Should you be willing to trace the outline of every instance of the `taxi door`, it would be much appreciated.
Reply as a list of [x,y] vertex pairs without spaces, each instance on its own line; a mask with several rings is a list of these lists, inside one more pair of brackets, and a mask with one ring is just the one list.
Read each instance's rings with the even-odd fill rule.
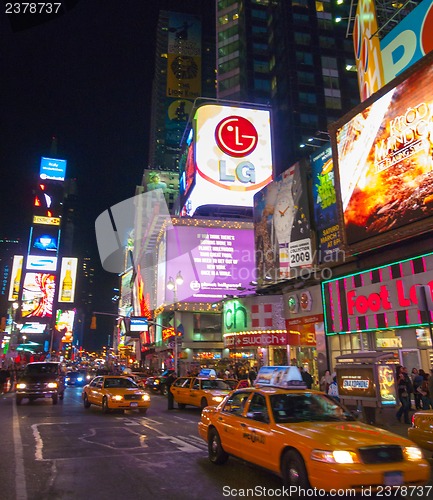
[[247,407],[245,417],[241,423],[242,431],[242,436],[243,458],[248,461],[271,470],[279,470],[279,464],[272,463],[275,459],[275,454],[277,447],[275,441],[276,435],[272,430],[270,418],[270,408],[267,407],[266,397],[262,394],[258,393],[254,393]]
[[239,458],[245,459],[243,439],[246,408],[247,403],[250,393],[243,391],[236,391],[227,399],[215,423],[217,429],[220,437],[222,446],[225,451]]
[[97,378],[93,379],[89,385],[89,389],[87,393],[89,403],[100,405],[102,404],[102,396],[103,378],[101,377],[95,377]]
[[198,378],[194,378],[191,384],[190,389],[188,392],[188,397],[187,395],[188,400],[187,404],[200,407],[201,397],[202,394],[201,389],[201,380]]
[[190,388],[191,378],[182,377],[175,380],[171,387],[171,390],[175,401],[179,404],[187,404]]

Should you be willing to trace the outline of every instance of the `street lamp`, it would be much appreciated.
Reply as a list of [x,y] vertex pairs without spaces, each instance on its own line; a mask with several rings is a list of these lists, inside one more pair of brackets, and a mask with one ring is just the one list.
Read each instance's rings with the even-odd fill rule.
[[173,292],[173,300],[175,305],[174,314],[174,329],[175,333],[174,344],[174,368],[176,375],[179,375],[178,364],[178,334],[177,330],[178,316],[177,302],[178,302],[177,292],[178,286],[181,286],[183,284],[184,280],[181,274],[181,271],[179,271],[174,280],[170,275],[167,285],[167,289]]

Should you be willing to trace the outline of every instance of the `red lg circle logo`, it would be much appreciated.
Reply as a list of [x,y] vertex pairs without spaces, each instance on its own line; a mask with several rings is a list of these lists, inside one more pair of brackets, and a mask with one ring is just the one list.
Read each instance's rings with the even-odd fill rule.
[[220,122],[217,126],[215,132],[215,138],[218,145],[221,150],[230,156],[235,157],[243,157],[252,153],[256,148],[258,140],[258,134],[253,124],[248,120],[240,116],[229,116]]

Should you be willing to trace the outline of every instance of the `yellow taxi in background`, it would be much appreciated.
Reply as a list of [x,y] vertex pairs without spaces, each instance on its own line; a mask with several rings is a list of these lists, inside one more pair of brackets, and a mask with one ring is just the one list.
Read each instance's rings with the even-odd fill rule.
[[430,466],[423,457],[422,452],[413,442],[384,430],[356,421],[355,417],[345,408],[328,395],[317,391],[303,389],[301,376],[294,381],[286,380],[284,376],[289,367],[282,367],[281,374],[272,373],[273,380],[278,380],[276,387],[269,376],[261,378],[266,384],[234,391],[218,406],[204,408],[198,426],[199,434],[208,443],[208,455],[211,463],[224,464],[230,455],[265,468],[281,476],[285,485],[291,493],[300,493],[301,489],[315,488],[332,493],[332,489],[349,488],[361,493],[369,486],[374,490],[381,486],[424,485],[430,477]]
[[173,397],[179,408],[185,408],[186,405],[196,406],[202,409],[208,406],[214,406],[220,403],[226,395],[230,393],[232,389],[223,379],[216,378],[194,377],[180,377],[175,380],[170,389],[173,395]]
[[137,385],[132,379],[127,376],[104,375],[95,377],[89,384],[83,387],[82,397],[84,408],[88,408],[92,405],[101,406],[104,413],[108,413],[112,410],[138,410],[145,415],[150,405],[150,397],[148,393]]
[[433,410],[421,410],[413,414],[412,419],[412,426],[408,430],[408,434],[409,438],[421,447],[428,450],[433,451]]

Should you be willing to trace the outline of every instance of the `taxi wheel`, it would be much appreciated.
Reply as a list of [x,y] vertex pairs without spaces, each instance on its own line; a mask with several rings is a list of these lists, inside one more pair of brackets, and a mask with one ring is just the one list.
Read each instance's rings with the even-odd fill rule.
[[178,408],[181,409],[185,409],[186,405],[182,403],[178,403]]
[[220,437],[218,433],[215,429],[211,429],[209,433],[208,446],[208,450],[209,460],[213,463],[217,465],[221,465],[227,462],[229,456],[224,450],[221,444]]
[[207,405],[208,407],[208,404],[207,399],[203,397],[201,400],[200,407],[202,411]]
[[285,488],[286,487],[295,486],[299,488],[308,489],[310,486],[307,472],[304,461],[300,454],[294,450],[285,451],[282,462],[282,475]]
[[84,408],[90,408],[91,404],[88,400],[88,397],[86,393],[83,398],[83,404]]
[[105,413],[109,413],[110,410],[108,406],[108,401],[105,395],[102,401],[102,411]]

